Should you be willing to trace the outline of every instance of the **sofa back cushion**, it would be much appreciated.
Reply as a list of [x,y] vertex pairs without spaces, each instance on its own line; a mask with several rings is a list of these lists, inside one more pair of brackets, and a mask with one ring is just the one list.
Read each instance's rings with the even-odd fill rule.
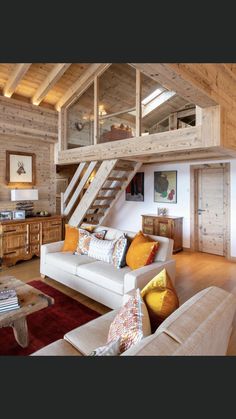
[[155,333],[146,339],[144,339],[134,347],[124,353],[124,355],[149,355],[153,356],[158,355],[216,355],[226,355],[229,340],[232,328],[232,323],[236,307],[236,299],[233,295],[218,287],[213,286],[205,289],[196,294],[175,311],[160,325]]
[[[164,262],[170,259],[171,259],[173,251],[173,240],[165,237],[152,235],[148,235],[149,237],[155,241],[158,241],[159,245],[158,250],[155,257],[154,262]],[[138,232],[133,232],[126,230],[120,230],[113,228],[105,226],[99,226],[93,231],[98,231],[102,230],[107,229],[106,238],[106,239],[110,240],[117,239],[124,233],[126,233],[130,239],[133,239],[137,233]]]

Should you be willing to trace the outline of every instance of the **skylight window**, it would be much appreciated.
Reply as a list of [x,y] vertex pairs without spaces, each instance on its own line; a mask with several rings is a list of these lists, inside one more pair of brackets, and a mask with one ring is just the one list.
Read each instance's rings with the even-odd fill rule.
[[159,88],[158,88],[153,92],[145,98],[142,100],[142,104],[145,105],[146,105],[151,101],[161,94],[165,89],[161,87]]
[[[153,92],[145,98],[142,101],[142,117],[144,117],[168,100],[176,94],[174,91],[170,91],[161,87],[160,87]],[[127,112],[130,114],[136,116],[136,110],[132,110],[134,111]]]

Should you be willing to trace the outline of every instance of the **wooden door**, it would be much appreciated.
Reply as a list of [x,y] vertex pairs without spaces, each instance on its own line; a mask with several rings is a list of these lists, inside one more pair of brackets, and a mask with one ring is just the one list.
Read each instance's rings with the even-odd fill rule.
[[199,251],[223,256],[225,253],[225,235],[226,221],[224,203],[224,167],[219,167],[215,168],[208,168],[198,169],[198,173],[197,180],[196,215],[198,246]]

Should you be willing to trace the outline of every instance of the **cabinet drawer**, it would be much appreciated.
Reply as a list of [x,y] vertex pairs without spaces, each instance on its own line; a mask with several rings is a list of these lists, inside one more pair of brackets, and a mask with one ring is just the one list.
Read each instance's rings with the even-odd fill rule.
[[12,224],[10,225],[4,225],[2,226],[2,230],[3,232],[8,234],[13,233],[22,233],[27,232],[27,225],[25,224]]
[[30,248],[30,252],[31,254],[35,254],[35,255],[39,256],[40,252],[40,245],[38,244],[31,244]]
[[30,243],[39,243],[40,239],[40,234],[38,233],[34,234],[30,234]]
[[45,229],[49,229],[59,227],[61,227],[61,222],[59,219],[58,221],[56,220],[54,221],[43,222],[42,226],[44,230]]
[[144,225],[147,226],[153,226],[153,218],[151,217],[144,217],[143,220]]
[[39,233],[40,229],[40,224],[38,223],[34,223],[36,224],[30,224],[30,227],[29,228],[31,233]]
[[54,228],[49,230],[43,231],[43,235],[42,238],[43,244],[53,242],[60,241],[61,239],[61,226],[58,228]]
[[154,235],[153,234],[153,227],[149,227],[145,225],[144,225],[143,229],[143,233],[148,234]]
[[15,234],[17,235],[13,235],[5,236],[3,242],[3,254],[5,254],[18,249],[21,248],[25,248],[27,245],[27,235],[25,234]]

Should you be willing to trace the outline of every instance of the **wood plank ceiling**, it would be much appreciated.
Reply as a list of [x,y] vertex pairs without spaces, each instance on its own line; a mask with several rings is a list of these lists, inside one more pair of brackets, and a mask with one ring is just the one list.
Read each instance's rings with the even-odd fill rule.
[[[0,95],[7,95],[6,88],[10,92],[7,96],[44,107],[55,109],[57,105],[68,90],[81,77],[91,64],[85,63],[60,64],[54,63],[33,63],[30,65],[7,63],[0,63]],[[100,100],[108,113],[118,112],[135,106],[135,69],[124,63],[116,64],[112,64],[100,78]],[[163,104],[157,109],[146,116],[146,121],[149,125],[163,119],[171,113],[179,109],[189,102],[178,95],[175,96]],[[143,75],[143,79],[142,98],[147,96],[160,86],[158,82],[149,77]],[[93,109],[93,95],[90,98],[82,96],[80,106],[87,106],[89,110]],[[50,83],[49,88],[45,88],[47,83]]]

